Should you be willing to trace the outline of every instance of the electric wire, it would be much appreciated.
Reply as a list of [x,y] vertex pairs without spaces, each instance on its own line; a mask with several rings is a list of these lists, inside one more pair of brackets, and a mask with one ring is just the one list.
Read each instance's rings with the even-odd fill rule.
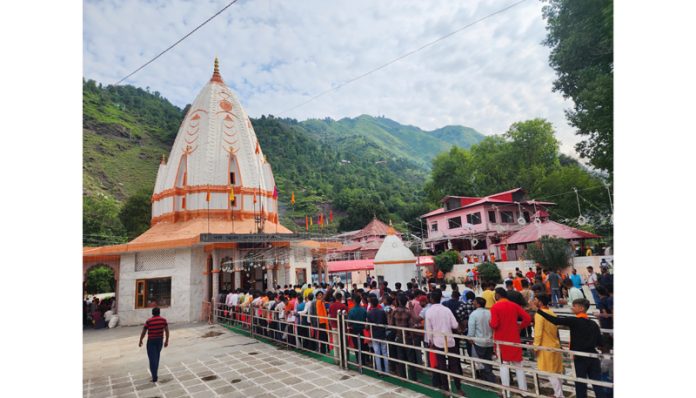
[[309,103],[331,92],[336,91],[349,84],[368,76],[369,75],[423,50],[462,31],[463,31],[483,21],[513,8],[528,0],[521,0],[472,22],[447,34],[425,44],[418,48],[410,51],[395,58],[377,67],[362,74],[352,78],[338,85],[313,96],[307,100],[280,113],[280,115],[284,115]]
[[198,30],[238,1],[239,0],[233,0],[228,4],[209,18],[195,28],[187,34],[181,38],[164,50],[135,70],[115,83],[114,86],[116,86],[146,67],[153,62],[187,38]]

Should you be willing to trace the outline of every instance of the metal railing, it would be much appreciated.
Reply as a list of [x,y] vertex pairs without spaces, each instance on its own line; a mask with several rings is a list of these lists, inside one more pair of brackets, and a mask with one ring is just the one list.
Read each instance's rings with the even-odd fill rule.
[[[557,378],[562,384],[564,391],[574,391],[575,383],[587,383],[589,396],[598,388],[613,389],[613,383],[594,379],[575,377],[574,358],[613,359],[613,355],[572,351],[567,349],[547,347],[492,340],[484,340],[454,333],[426,332],[431,336],[442,336],[446,342],[450,338],[455,339],[455,346],[438,348],[424,345],[426,331],[422,329],[389,325],[377,325],[372,323],[347,319],[346,311],[340,311],[336,317],[320,317],[316,315],[290,313],[290,321],[284,317],[289,314],[256,306],[246,305],[228,307],[221,303],[213,309],[211,316],[218,324],[244,329],[253,338],[270,340],[287,348],[308,352],[332,359],[334,363],[344,369],[358,370],[361,374],[366,369],[381,375],[386,375],[436,391],[441,391],[438,387],[420,381],[417,376],[419,372],[432,375],[437,374],[446,377],[451,395],[464,396],[451,388],[454,381],[491,391],[504,396],[514,394],[537,397],[548,395],[542,392],[542,379]],[[502,361],[501,346],[515,347],[523,350],[523,356],[534,357],[532,351],[560,353],[563,364],[571,370],[570,374],[545,372],[530,365],[530,360],[523,360],[522,366]],[[472,356],[461,343],[472,345],[476,343],[492,344],[496,355],[489,360]],[[458,360],[460,372],[454,372],[433,366],[430,360],[432,354],[447,361]],[[510,372],[510,386],[488,380],[480,371],[487,366],[494,378],[504,372]],[[512,386],[512,371],[523,371],[528,390]],[[373,332],[376,327],[386,328],[396,337],[388,340],[375,338]],[[381,343],[387,346],[387,355],[379,354],[370,349],[373,344],[365,344],[368,339],[373,343]],[[384,360],[397,365],[395,371],[377,369],[376,360]],[[356,329],[369,329],[369,335],[355,333]],[[388,354],[400,349],[396,356]]]

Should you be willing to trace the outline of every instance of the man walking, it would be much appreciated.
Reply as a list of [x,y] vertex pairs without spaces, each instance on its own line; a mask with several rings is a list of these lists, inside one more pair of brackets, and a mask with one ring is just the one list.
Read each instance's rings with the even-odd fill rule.
[[[157,374],[158,370],[161,349],[168,346],[169,334],[168,325],[166,319],[160,316],[160,308],[156,307],[152,309],[152,317],[146,321],[140,337],[139,347],[142,347],[144,337],[147,332],[148,335],[147,346],[146,345],[149,362],[150,370],[152,377],[152,382],[157,382],[158,380]],[[163,334],[164,336],[164,344],[163,341]]]
[[573,268],[569,277],[569,278],[572,282],[573,286],[578,289],[582,289],[582,278],[581,276],[577,274],[577,269]]
[[555,270],[551,270],[548,276],[547,280],[549,284],[551,290],[551,294],[552,304],[555,308],[559,306],[559,298],[562,298],[561,293],[561,278]]
[[587,267],[588,274],[587,278],[586,283],[592,295],[595,306],[599,304],[600,298],[596,289],[598,284],[598,278],[596,274],[593,270],[592,265]]

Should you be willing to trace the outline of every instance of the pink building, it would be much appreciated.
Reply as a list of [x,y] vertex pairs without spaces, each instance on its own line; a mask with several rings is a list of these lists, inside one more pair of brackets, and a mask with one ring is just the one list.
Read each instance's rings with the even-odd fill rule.
[[500,245],[501,241],[531,222],[535,213],[555,204],[550,202],[542,202],[528,199],[525,191],[521,187],[512,190],[482,197],[447,196],[442,199],[443,207],[421,216],[426,227],[427,233],[426,244],[433,252],[437,253],[450,249],[457,250],[465,256],[476,256],[480,259],[484,256],[494,255],[496,260],[503,261],[507,260],[507,250]]

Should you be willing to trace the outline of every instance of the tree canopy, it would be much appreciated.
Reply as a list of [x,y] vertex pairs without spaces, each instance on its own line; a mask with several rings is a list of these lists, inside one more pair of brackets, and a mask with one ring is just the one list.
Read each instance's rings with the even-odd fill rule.
[[551,48],[549,64],[556,71],[558,78],[554,83],[554,90],[562,93],[565,98],[571,98],[575,106],[565,112],[569,123],[577,129],[577,134],[586,138],[575,146],[581,157],[588,158],[591,165],[598,169],[606,171],[611,175],[613,171],[613,0],[547,0],[548,4],[543,9],[543,14],[547,22],[547,35],[544,44]]
[[544,269],[558,271],[566,268],[569,264],[571,256],[571,245],[565,240],[560,238],[544,236],[538,242],[529,245],[527,251],[528,256],[536,262],[540,264]]
[[88,270],[86,278],[86,284],[85,288],[87,293],[91,294],[108,293],[114,292],[115,288],[115,283],[114,272],[109,266],[103,265],[98,265]]

